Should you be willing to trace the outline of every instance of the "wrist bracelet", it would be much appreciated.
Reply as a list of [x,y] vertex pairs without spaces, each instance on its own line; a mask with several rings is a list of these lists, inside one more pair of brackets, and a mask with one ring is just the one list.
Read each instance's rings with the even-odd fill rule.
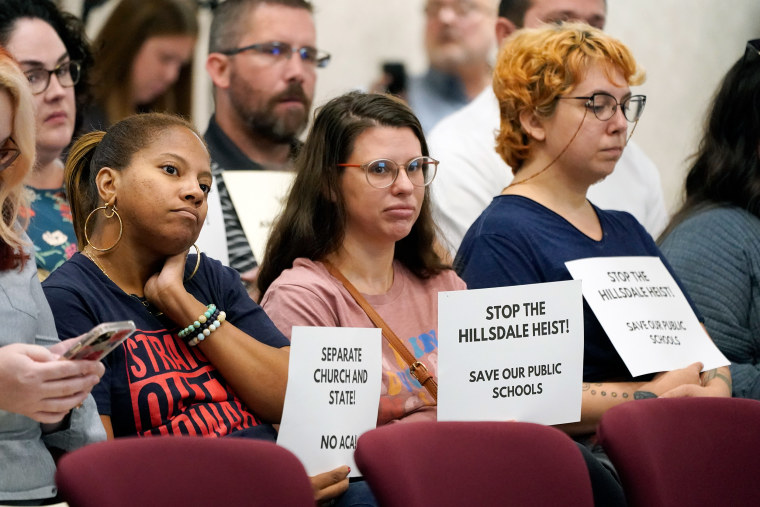
[[198,319],[182,330],[178,332],[178,337],[183,339],[185,338],[203,325],[207,323],[209,318],[213,315],[216,310],[216,305],[212,303],[207,306],[207,310],[202,314],[198,318]]
[[202,341],[222,325],[226,318],[226,313],[217,309],[207,321],[206,325],[202,329],[198,329],[194,337],[187,341],[187,345],[191,347],[197,346]]

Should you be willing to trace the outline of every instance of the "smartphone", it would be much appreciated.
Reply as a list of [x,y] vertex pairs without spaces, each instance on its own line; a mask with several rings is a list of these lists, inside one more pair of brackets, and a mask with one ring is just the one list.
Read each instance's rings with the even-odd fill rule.
[[404,64],[401,62],[386,62],[382,64],[382,71],[387,80],[386,85],[386,92],[395,95],[402,95],[406,92],[407,80],[407,75]]
[[99,324],[86,333],[80,336],[78,342],[65,352],[62,357],[66,359],[100,360],[113,350],[131,335],[136,329],[134,322],[130,320],[126,321],[108,322]]

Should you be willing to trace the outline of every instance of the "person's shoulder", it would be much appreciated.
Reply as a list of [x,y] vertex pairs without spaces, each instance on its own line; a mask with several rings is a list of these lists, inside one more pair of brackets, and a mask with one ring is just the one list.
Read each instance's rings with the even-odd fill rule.
[[429,284],[437,290],[440,291],[448,291],[463,290],[467,288],[466,284],[453,269],[445,269],[429,279]]
[[316,261],[306,258],[298,258],[294,260],[292,267],[285,270],[272,282],[269,290],[276,289],[285,286],[297,286],[307,288],[329,285],[331,277],[326,268],[321,262]]
[[689,222],[698,227],[718,227],[725,228],[726,226],[742,228],[743,229],[748,227],[755,230],[760,229],[760,218],[746,210],[735,206],[715,206],[698,212],[684,221],[684,223]]
[[536,228],[541,220],[553,218],[542,206],[528,198],[516,195],[500,195],[495,197],[467,231],[458,251],[457,258],[462,257],[462,253],[477,249],[484,243],[493,243],[498,244],[508,241],[512,243],[528,240],[534,236]]
[[737,245],[749,242],[757,243],[760,239],[760,218],[745,210],[735,206],[713,206],[700,210],[698,210],[687,217],[670,231],[664,242],[685,241],[693,242],[704,241],[714,244],[729,239],[731,244]]
[[64,288],[81,285],[94,278],[87,276],[89,270],[86,263],[89,262],[81,252],[76,252],[73,256],[52,272],[42,283],[43,288],[49,288],[53,287]]
[[531,221],[542,216],[551,216],[551,213],[543,206],[531,199],[518,195],[511,195],[499,195],[494,197],[489,205],[483,212],[478,220],[485,225],[491,226],[497,230],[510,233],[526,229],[531,229],[536,225]]

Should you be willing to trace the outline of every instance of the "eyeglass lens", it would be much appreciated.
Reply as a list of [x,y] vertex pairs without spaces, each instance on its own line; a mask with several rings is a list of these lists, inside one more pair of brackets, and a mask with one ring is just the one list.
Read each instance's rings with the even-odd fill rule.
[[[366,165],[365,170],[368,182],[374,187],[379,188],[385,188],[391,185],[398,178],[399,166],[393,160],[385,159],[381,159],[370,162]],[[407,176],[414,186],[422,187],[428,185],[433,179],[436,173],[437,165],[434,159],[427,157],[419,157],[408,162],[405,167]]]
[[32,93],[37,94],[44,92],[49,87],[51,76],[54,73],[59,83],[62,87],[71,87],[77,84],[79,80],[81,67],[79,62],[73,61],[60,64],[54,70],[49,70],[42,68],[37,68],[24,72],[29,82]]
[[606,121],[612,118],[617,109],[618,105],[622,108],[623,113],[626,119],[630,122],[634,122],[639,119],[643,111],[646,100],[645,96],[639,95],[630,96],[619,103],[614,97],[605,93],[591,95],[591,100],[587,103],[591,108],[595,115],[599,120]]
[[438,16],[443,9],[450,8],[457,16],[462,17],[467,15],[479,7],[474,0],[455,0],[452,2],[447,2],[432,0],[425,5],[425,15],[433,17]]
[[272,58],[278,61],[290,59],[293,53],[297,53],[301,60],[304,62],[321,68],[327,66],[330,60],[330,55],[313,47],[307,46],[296,48],[285,42],[274,41],[265,43],[251,45],[231,51],[230,54],[235,54],[247,50],[252,50]]

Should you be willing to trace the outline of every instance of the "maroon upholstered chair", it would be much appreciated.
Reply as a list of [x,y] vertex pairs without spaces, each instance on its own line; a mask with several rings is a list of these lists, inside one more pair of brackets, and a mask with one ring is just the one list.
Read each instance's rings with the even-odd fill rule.
[[472,505],[593,506],[592,489],[586,464],[576,444],[565,434],[554,428],[529,423],[507,422],[419,422],[387,425],[368,432],[360,436],[354,458],[380,504],[384,506],[413,506],[417,505],[452,506]]
[[232,505],[259,506],[314,506],[314,497],[310,482],[300,461],[289,451],[270,442],[237,438],[165,437],[120,438],[87,446],[64,456],[59,463],[56,478],[60,496],[72,507],[114,507],[162,505],[201,506]]
[[642,400],[622,404],[607,411],[601,419],[597,434],[609,457],[618,471],[629,503],[634,506],[760,505],[760,401],[732,398],[680,398]]

